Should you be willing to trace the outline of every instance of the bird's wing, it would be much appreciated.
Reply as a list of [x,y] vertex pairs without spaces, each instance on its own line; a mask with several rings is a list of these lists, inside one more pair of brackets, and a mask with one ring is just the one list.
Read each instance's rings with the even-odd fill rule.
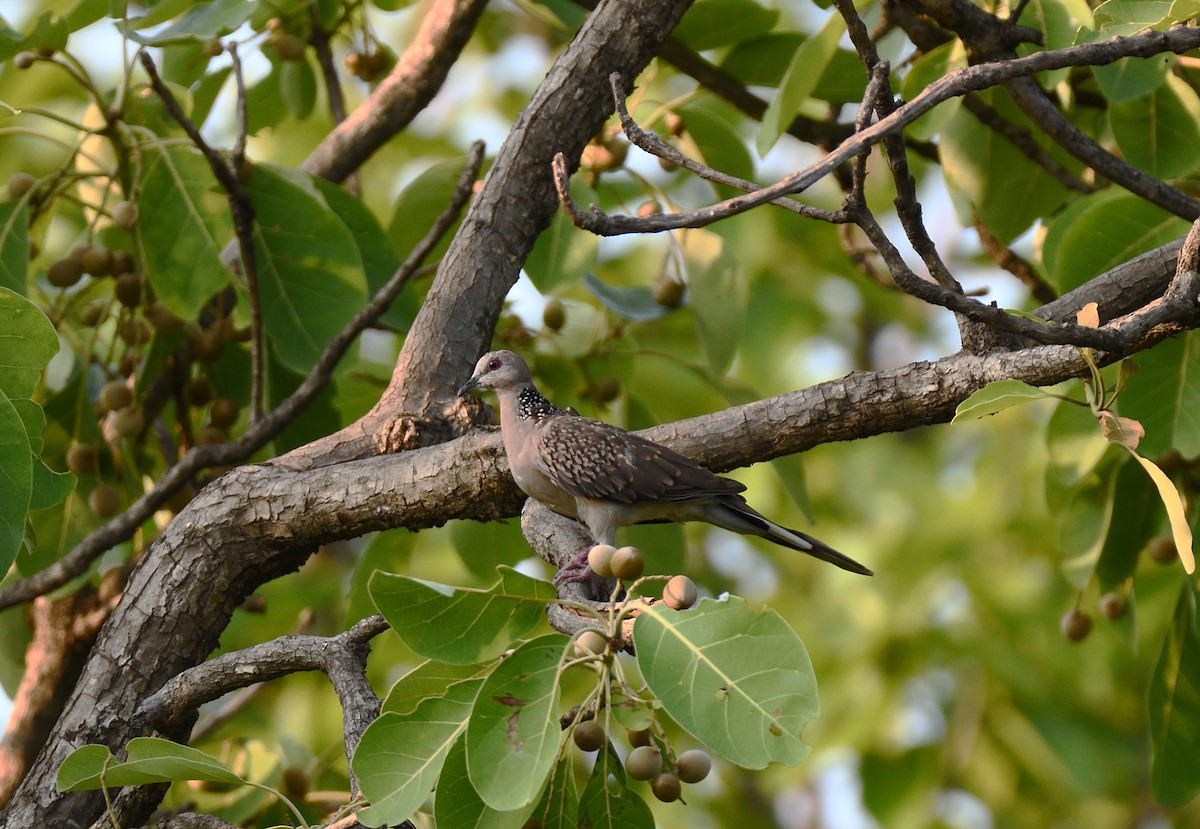
[[642,502],[679,502],[705,499],[720,495],[741,492],[746,488],[732,479],[722,478],[675,452],[604,422],[585,417],[557,415],[546,419],[536,429],[537,450],[532,453],[532,462],[540,472],[573,497],[608,500],[631,504]]

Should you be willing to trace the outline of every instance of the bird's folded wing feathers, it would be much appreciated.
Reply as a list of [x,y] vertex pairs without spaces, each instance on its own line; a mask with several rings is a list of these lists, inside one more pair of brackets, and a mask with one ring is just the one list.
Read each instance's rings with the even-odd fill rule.
[[573,497],[610,500],[625,503],[703,500],[720,495],[741,492],[746,488],[732,479],[722,478],[677,453],[606,423],[588,418],[555,416],[545,420],[537,426],[538,451],[532,452],[532,461],[539,471]]

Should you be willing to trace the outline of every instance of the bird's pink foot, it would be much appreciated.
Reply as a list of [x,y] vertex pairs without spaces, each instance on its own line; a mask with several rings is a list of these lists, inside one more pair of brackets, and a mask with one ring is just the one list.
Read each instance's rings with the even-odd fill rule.
[[567,583],[588,583],[595,584],[595,580],[599,578],[595,572],[589,567],[588,558],[590,547],[568,561],[558,572],[554,578],[553,583],[557,586]]

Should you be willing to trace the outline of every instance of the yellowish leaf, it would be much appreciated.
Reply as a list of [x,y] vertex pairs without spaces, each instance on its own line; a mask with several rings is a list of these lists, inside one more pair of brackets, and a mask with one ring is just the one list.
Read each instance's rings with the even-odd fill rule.
[[1098,328],[1099,326],[1098,304],[1092,301],[1081,308],[1076,315],[1078,324],[1082,326]]
[[1170,478],[1153,462],[1130,450],[1131,454],[1142,466],[1149,475],[1156,486],[1166,509],[1174,540],[1186,572],[1191,575],[1195,570],[1195,560],[1193,552],[1193,539],[1191,530],[1188,524],[1182,499]]
[[1130,450],[1136,449],[1141,439],[1145,434],[1145,429],[1138,421],[1130,418],[1116,416],[1106,410],[1099,413],[1099,419],[1102,433],[1109,442],[1124,446]]

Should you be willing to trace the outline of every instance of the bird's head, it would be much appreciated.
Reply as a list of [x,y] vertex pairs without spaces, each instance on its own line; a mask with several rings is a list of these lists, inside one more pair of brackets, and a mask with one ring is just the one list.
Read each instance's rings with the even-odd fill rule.
[[484,354],[477,363],[472,376],[457,392],[460,397],[475,388],[502,390],[508,388],[520,388],[531,383],[530,371],[520,356],[509,350],[498,350]]

